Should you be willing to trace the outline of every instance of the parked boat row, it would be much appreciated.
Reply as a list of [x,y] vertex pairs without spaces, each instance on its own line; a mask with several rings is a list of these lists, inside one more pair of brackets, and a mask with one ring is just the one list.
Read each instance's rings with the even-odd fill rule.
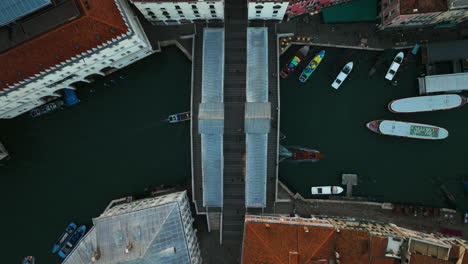
[[303,71],[300,76],[299,79],[300,82],[305,83],[313,72],[315,71],[322,61],[325,55],[325,51],[323,50],[319,52],[315,55],[315,56],[309,63]]
[[64,258],[67,256],[76,245],[79,240],[83,237],[86,231],[86,226],[82,225],[78,227],[74,222],[70,222],[63,233],[59,237],[53,246],[52,253],[56,254],[57,253],[59,257]]
[[299,64],[305,59],[309,51],[309,46],[303,46],[302,48],[298,50],[298,51],[288,63],[282,68],[280,73],[280,77],[284,79],[288,77],[290,73],[294,71]]

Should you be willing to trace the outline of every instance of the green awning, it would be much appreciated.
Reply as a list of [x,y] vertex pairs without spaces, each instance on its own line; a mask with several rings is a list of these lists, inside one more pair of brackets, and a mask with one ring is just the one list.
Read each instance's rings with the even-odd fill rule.
[[322,9],[323,19],[325,23],[335,23],[354,22],[371,21],[375,21],[377,17],[377,0],[359,0],[345,3]]

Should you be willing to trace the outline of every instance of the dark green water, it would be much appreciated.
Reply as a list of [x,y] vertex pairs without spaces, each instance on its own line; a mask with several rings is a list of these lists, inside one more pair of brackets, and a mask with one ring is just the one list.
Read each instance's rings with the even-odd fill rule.
[[[161,54],[153,55],[123,70],[85,87],[77,91],[82,103],[74,107],[34,119],[25,116],[9,121],[1,121],[1,139],[13,157],[5,166],[0,168],[3,211],[1,220],[2,232],[2,248],[8,249],[1,263],[18,264],[25,255],[35,255],[41,264],[61,262],[49,252],[55,240],[70,220],[90,225],[92,217],[98,216],[112,199],[143,192],[144,188],[161,184],[178,184],[190,179],[190,152],[189,123],[173,124],[162,122],[169,114],[188,110],[190,106],[191,64],[182,53],[174,48],[168,48]],[[111,79],[117,80],[115,84],[110,83]],[[107,87],[104,83],[113,84]]]
[[[341,185],[341,173],[358,173],[360,183],[354,188],[356,196],[371,196],[381,201],[385,201],[431,205],[436,206],[448,206],[439,185],[444,183],[459,201],[458,206],[463,206],[463,191],[460,177],[468,173],[468,165],[466,158],[468,151],[468,124],[465,120],[468,109],[464,107],[448,111],[406,115],[390,113],[385,106],[393,99],[417,95],[416,62],[409,63],[404,72],[397,74],[398,86],[392,86],[383,78],[389,64],[385,64],[378,69],[372,79],[368,79],[368,71],[373,64],[378,53],[365,51],[353,51],[342,49],[326,48],[326,55],[323,62],[305,85],[297,81],[300,70],[281,82],[281,129],[287,138],[282,141],[282,145],[304,146],[320,150],[324,155],[323,160],[315,163],[295,163],[284,161],[280,167],[280,178],[295,190],[309,198],[310,186],[329,185]],[[390,119],[426,123],[440,126],[449,130],[450,135],[446,140],[432,141],[399,138],[379,135],[371,132],[365,128],[366,122],[377,119]],[[354,61],[354,68],[348,80],[337,91],[330,86],[340,67],[350,60]],[[287,52],[282,58],[281,66],[295,53],[295,49]]]
[[[169,114],[188,110],[190,106],[190,94],[191,68],[190,63],[183,54],[174,48],[169,48],[112,75],[79,89],[78,94],[82,102],[77,106],[35,119],[26,116],[7,121],[0,121],[1,139],[13,157],[0,171],[2,179],[1,189],[4,201],[1,223],[4,228],[2,235],[2,247],[8,251],[2,263],[19,263],[24,255],[36,255],[40,264],[61,262],[49,252],[52,244],[69,221],[91,224],[90,220],[102,212],[110,200],[128,195],[141,193],[148,186],[182,183],[190,178],[190,166],[189,123],[172,125],[160,121]],[[296,164],[284,161],[280,167],[280,178],[290,186],[307,197],[311,186],[339,184],[341,173],[357,173],[361,177],[355,195],[372,196],[387,201],[446,206],[446,201],[438,188],[442,182],[458,198],[462,197],[460,177],[468,171],[468,163],[464,161],[468,151],[468,142],[465,138],[468,128],[464,121],[466,107],[450,111],[411,115],[395,115],[386,110],[387,102],[395,98],[416,95],[415,63],[398,76],[398,86],[390,86],[383,78],[386,67],[381,67],[370,81],[367,77],[367,73],[377,53],[339,49],[328,49],[323,63],[304,86],[297,81],[298,71],[281,83],[281,130],[287,137],[281,144],[318,148],[325,156],[321,162]],[[381,136],[370,132],[363,126],[368,120],[387,118],[435,124],[447,128],[451,134],[447,140],[430,142]],[[337,92],[330,85],[338,70],[350,58],[356,63],[351,76]],[[293,54],[291,49],[282,59],[282,63]]]

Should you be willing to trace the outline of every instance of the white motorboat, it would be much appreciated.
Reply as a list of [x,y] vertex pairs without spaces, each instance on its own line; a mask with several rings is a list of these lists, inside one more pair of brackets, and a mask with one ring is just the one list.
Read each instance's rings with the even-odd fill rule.
[[404,57],[404,53],[403,52],[399,52],[395,57],[390,67],[387,72],[385,77],[386,79],[392,81],[395,76],[400,66],[403,61]]
[[467,98],[456,94],[443,94],[441,95],[435,95],[412,97],[399,99],[391,101],[388,105],[389,112],[398,113],[405,113],[426,112],[442,110],[447,110],[457,108],[462,106],[467,103]]
[[408,122],[389,120],[375,120],[367,123],[366,126],[368,129],[379,134],[402,137],[422,139],[433,140],[438,140],[443,139],[448,137],[449,133],[446,129],[439,127],[431,125]]
[[350,72],[352,71],[353,67],[353,62],[348,62],[343,68],[340,72],[337,77],[334,81],[331,86],[335,89],[338,89],[346,78],[347,78]]
[[312,195],[322,195],[339,194],[341,193],[345,190],[341,187],[337,186],[319,186],[315,187],[311,187],[311,191]]

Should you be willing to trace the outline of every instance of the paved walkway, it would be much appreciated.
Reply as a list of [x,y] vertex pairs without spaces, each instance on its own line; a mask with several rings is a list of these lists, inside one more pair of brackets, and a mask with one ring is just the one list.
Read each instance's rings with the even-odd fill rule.
[[[320,15],[312,16],[301,18],[284,23],[278,24],[278,33],[293,33],[297,36],[311,37],[314,44],[330,46],[377,49],[380,50],[394,48],[405,48],[414,46],[415,43],[423,43],[462,39],[462,31],[467,25],[459,25],[458,27],[434,29],[430,28],[395,30],[378,30],[377,25],[373,23],[357,23],[327,24],[323,23]],[[361,45],[362,41],[367,42],[367,44]]]

